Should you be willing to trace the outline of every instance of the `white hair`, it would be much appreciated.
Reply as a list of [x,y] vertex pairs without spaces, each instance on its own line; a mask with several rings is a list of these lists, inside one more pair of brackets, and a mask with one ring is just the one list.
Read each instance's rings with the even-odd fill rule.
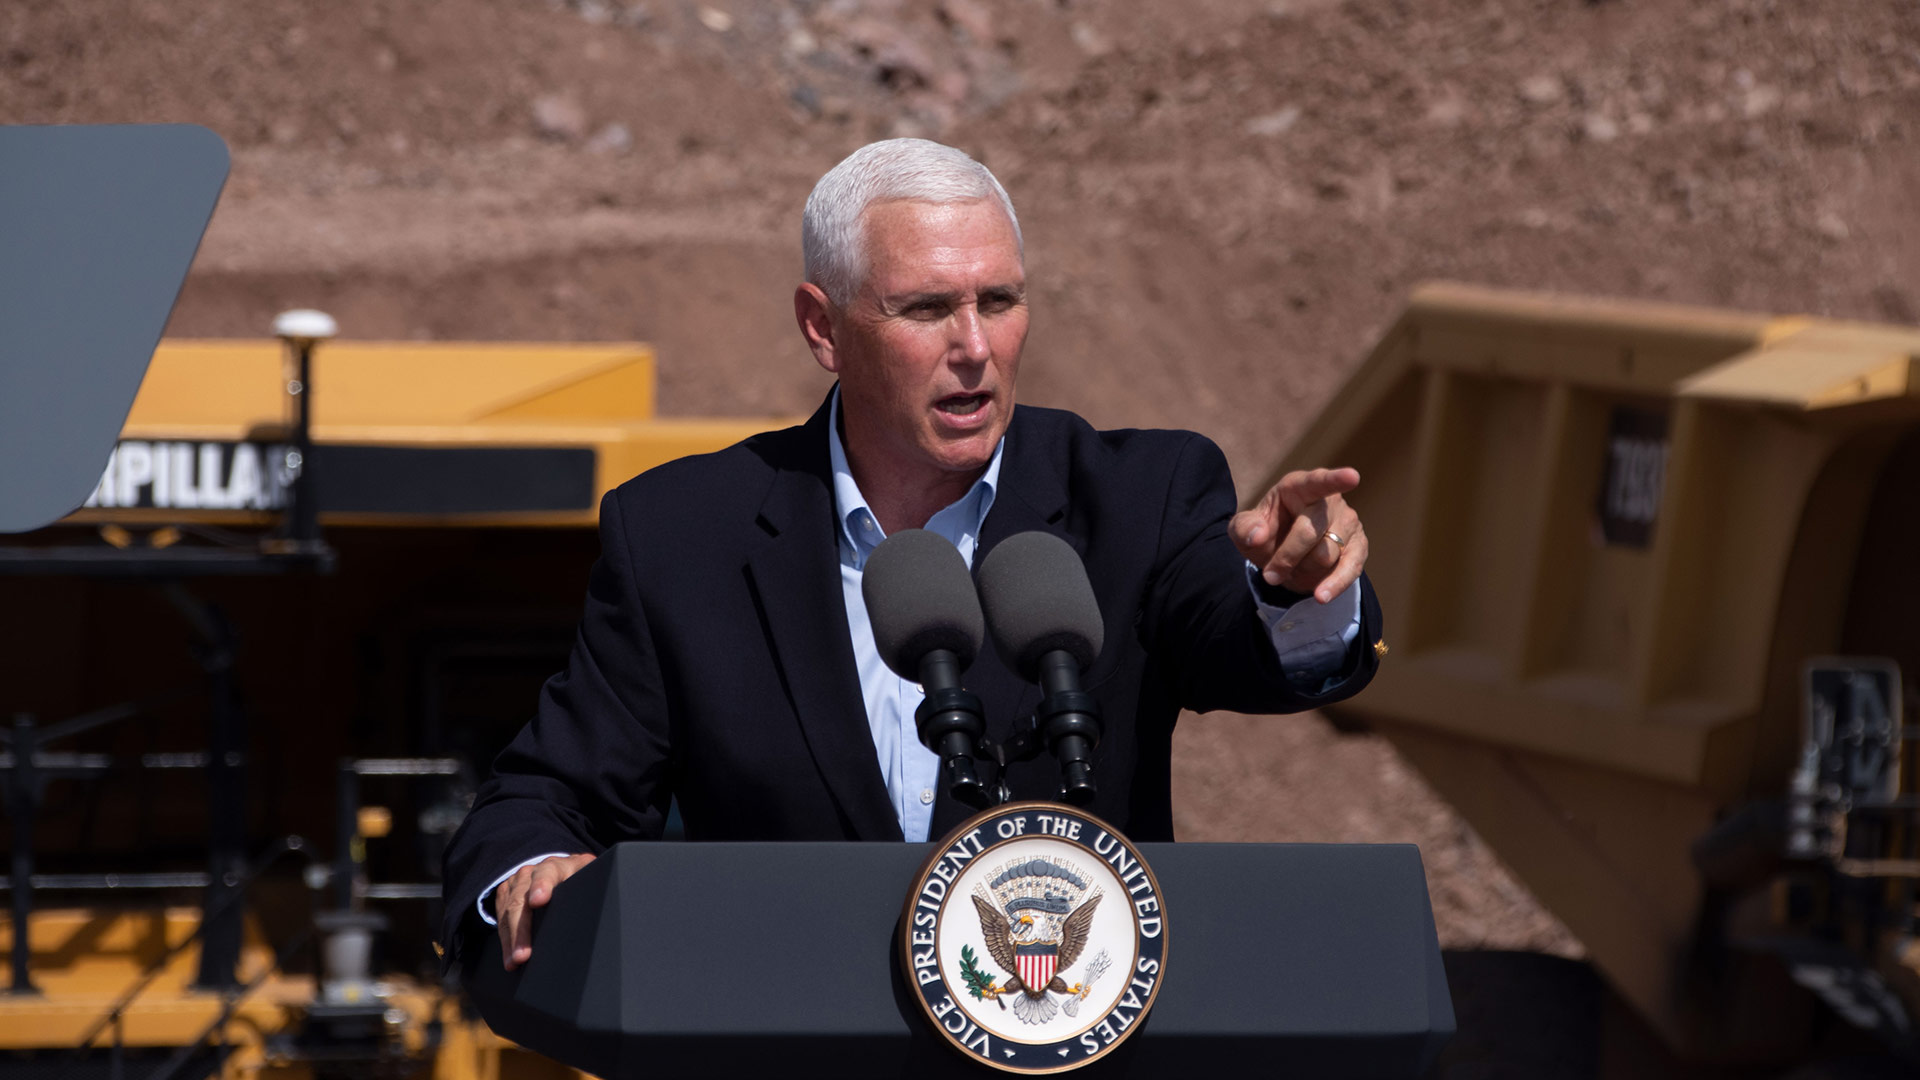
[[898,138],[871,143],[853,152],[821,178],[811,192],[803,211],[802,234],[805,279],[821,288],[835,305],[846,307],[863,280],[867,268],[864,244],[864,214],[871,205],[881,201],[908,200],[945,204],[996,198],[1008,217],[1023,259],[1024,249],[1019,224],[1008,195],[987,167],[957,149],[924,139]]

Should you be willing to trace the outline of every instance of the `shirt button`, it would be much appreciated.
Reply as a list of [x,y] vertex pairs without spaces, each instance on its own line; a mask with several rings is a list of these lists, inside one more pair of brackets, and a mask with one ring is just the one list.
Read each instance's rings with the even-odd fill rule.
[[932,789],[923,789],[920,794],[920,800],[923,805],[930,804],[934,801],[934,793]]
[[862,527],[867,531],[872,531],[875,526],[872,519],[863,517],[862,522]]
[[1280,631],[1285,632],[1293,630],[1296,625],[1294,622],[1284,622],[1277,627]]

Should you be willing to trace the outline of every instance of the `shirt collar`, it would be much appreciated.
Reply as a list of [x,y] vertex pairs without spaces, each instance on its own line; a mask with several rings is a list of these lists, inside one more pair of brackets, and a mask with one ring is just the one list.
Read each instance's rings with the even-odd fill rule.
[[[837,385],[832,392],[829,421],[829,452],[842,558],[856,570],[862,569],[869,554],[886,536],[851,474],[839,426],[839,393]],[[935,514],[926,527],[955,543],[971,563],[972,549],[995,498],[1005,443],[1005,435],[997,444],[985,472],[961,498]]]

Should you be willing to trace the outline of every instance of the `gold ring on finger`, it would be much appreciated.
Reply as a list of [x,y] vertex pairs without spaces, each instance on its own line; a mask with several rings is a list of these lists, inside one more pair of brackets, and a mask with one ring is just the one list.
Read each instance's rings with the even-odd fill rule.
[[1323,534],[1326,539],[1330,540],[1338,546],[1344,548],[1347,541],[1332,530],[1329,530]]

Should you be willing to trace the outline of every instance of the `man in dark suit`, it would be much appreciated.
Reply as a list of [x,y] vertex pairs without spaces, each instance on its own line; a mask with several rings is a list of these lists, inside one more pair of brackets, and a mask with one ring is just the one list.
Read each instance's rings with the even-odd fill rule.
[[[1104,734],[1093,755],[1100,796],[1089,809],[1139,840],[1172,839],[1168,768],[1174,722],[1181,708],[1267,713],[1308,709],[1357,693],[1374,671],[1382,619],[1363,572],[1367,541],[1343,495],[1359,482],[1350,468],[1289,473],[1255,509],[1238,514],[1224,456],[1190,431],[1096,431],[1071,413],[1014,405],[1014,388],[1028,324],[1021,238],[1011,203],[989,172],[957,151],[919,140],[894,140],[858,150],[817,185],[803,220],[808,280],[795,291],[796,320],[816,359],[839,383],[808,423],[654,469],[613,490],[601,504],[602,544],[570,666],[545,686],[535,718],[502,755],[447,854],[448,946],[456,951],[494,922],[509,968],[531,956],[530,911],[611,843],[657,837],[675,797],[692,840],[936,840],[970,813],[933,783],[935,760],[913,737],[911,714],[921,692],[880,665],[858,586],[866,555],[888,533],[921,526],[949,537],[968,560],[1021,530],[1054,531],[1083,555],[1105,622],[1105,646],[1083,681],[1104,710]],[[1040,697],[988,649],[964,675],[986,704],[989,736],[1000,740]],[[1057,794],[1058,766],[1047,759],[1011,766],[1008,782],[1019,799]]]

